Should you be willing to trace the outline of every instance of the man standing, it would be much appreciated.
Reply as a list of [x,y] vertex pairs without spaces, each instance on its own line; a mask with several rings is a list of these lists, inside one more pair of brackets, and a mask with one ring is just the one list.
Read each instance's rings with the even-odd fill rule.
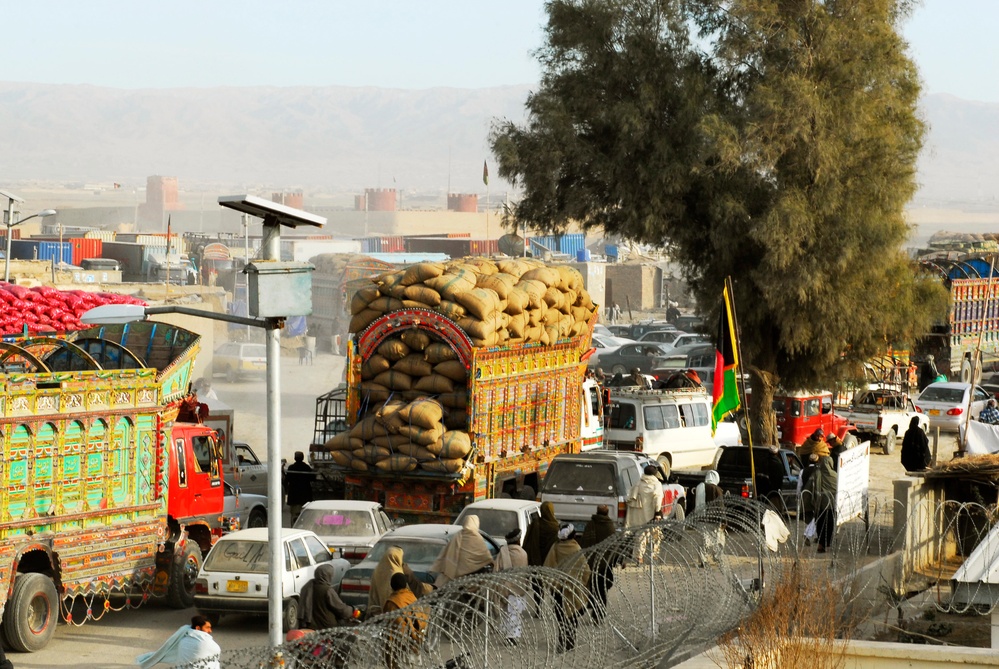
[[191,624],[182,626],[156,651],[139,655],[136,659],[137,664],[144,669],[148,669],[157,664],[184,665],[200,662],[198,666],[204,669],[220,669],[219,660],[221,649],[212,637],[212,626],[205,616],[196,615],[191,618]]
[[[506,593],[506,615],[501,624],[508,645],[516,646],[522,634],[522,616],[527,608],[527,604],[525,582],[521,576],[510,580]],[[528,567],[529,562],[527,552],[521,547],[520,542],[521,533],[519,528],[515,528],[505,535],[506,544],[501,547],[497,559],[498,571]]]
[[287,502],[290,508],[290,521],[293,525],[301,511],[304,504],[313,501],[312,481],[315,476],[315,472],[311,466],[304,461],[304,453],[297,450],[294,454],[294,462],[288,466],[285,475],[285,487],[287,491]]
[[664,494],[662,484],[656,475],[656,467],[650,464],[646,466],[640,479],[630,490],[627,497],[627,510],[625,522],[625,528],[636,527],[650,523],[661,515]]
[[[591,551],[589,558],[591,573],[590,589],[594,596],[591,614],[595,623],[600,623],[605,615],[607,600],[607,594],[614,581],[613,566],[614,560],[610,549],[606,548],[601,551]],[[580,543],[583,548],[590,548],[599,544],[616,533],[614,522],[609,518],[609,506],[600,504],[587,525]]]
[[545,559],[544,566],[558,569],[566,574],[567,578],[553,588],[554,607],[560,633],[556,648],[557,654],[574,649],[579,616],[588,601],[588,588],[591,578],[590,568],[575,538],[576,534],[572,524],[562,523],[557,534],[558,541],[551,549]]

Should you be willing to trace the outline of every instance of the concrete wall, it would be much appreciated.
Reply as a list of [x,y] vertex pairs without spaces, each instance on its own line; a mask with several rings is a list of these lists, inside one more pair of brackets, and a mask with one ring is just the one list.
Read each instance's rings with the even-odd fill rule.
[[941,538],[940,533],[947,525],[941,516],[946,498],[942,483],[928,484],[921,476],[915,477],[894,480],[894,512],[893,525],[895,529],[894,545],[901,553],[902,559],[896,581],[893,585],[897,592],[904,591],[904,586],[916,572],[935,567],[942,560],[956,554],[957,547],[950,533]]
[[584,287],[590,295],[592,301],[599,306],[601,315],[606,304],[606,268],[609,266],[604,263],[571,263],[571,266],[578,270],[582,274]]
[[504,234],[498,215],[490,214],[488,227],[485,213],[450,212],[438,210],[416,211],[393,211],[389,212],[367,211],[326,210],[320,207],[310,211],[327,218],[327,225],[321,230],[322,234],[326,234],[359,238],[373,235],[409,235],[428,234],[469,233],[475,238],[486,238],[495,239]]
[[[942,669],[956,666],[973,667],[996,667],[997,655],[993,649],[860,641],[852,641],[847,643],[842,655],[844,662],[841,666],[845,669],[869,669],[874,666],[880,669],[897,669],[917,667],[921,669]],[[723,654],[717,649],[713,649],[675,666],[679,669],[717,669],[725,666]],[[778,669],[779,664],[758,663],[753,665],[759,669]],[[820,664],[820,658],[816,658],[816,665]]]
[[628,303],[633,311],[645,311],[659,309],[662,277],[662,272],[657,266],[650,264],[612,264],[606,264],[606,304],[619,304],[625,319],[628,319]]

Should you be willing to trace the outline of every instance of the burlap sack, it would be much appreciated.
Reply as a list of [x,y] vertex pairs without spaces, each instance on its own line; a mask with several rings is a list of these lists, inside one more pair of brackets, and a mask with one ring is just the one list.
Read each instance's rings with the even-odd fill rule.
[[377,446],[372,443],[366,443],[363,448],[353,451],[354,458],[362,460],[367,463],[372,465],[376,463],[380,460],[388,457],[392,454],[389,449]]
[[564,297],[561,291],[556,287],[549,287],[544,294],[543,299],[550,309],[561,309],[564,303]]
[[433,370],[433,366],[424,360],[422,353],[411,353],[401,360],[395,363],[392,367],[393,371],[398,371],[413,377],[421,377],[431,374]]
[[571,289],[562,291],[563,298],[563,304],[560,308],[564,313],[571,314],[573,305],[577,299],[577,292]]
[[422,428],[432,429],[440,425],[443,415],[443,409],[440,402],[427,398],[426,399],[416,400],[399,409],[398,414],[404,423]]
[[384,286],[380,288],[380,292],[385,296],[392,297],[400,301],[406,299],[405,291],[407,287],[400,282],[390,287],[386,287]]
[[475,276],[467,272],[459,273],[447,273],[424,282],[425,284],[439,293],[443,299],[455,301],[455,296],[473,289],[475,285]]
[[418,461],[411,457],[399,454],[394,454],[389,457],[377,462],[376,466],[379,470],[389,472],[408,472],[416,469],[418,465]]
[[518,279],[527,271],[532,268],[528,264],[521,260],[509,259],[511,260],[500,260],[497,264],[497,266],[500,271],[511,275]]
[[542,282],[534,280],[521,280],[516,287],[521,289],[528,294],[528,308],[538,308],[543,302],[543,298],[547,290],[547,286]]
[[465,308],[468,314],[481,320],[485,320],[490,317],[496,311],[499,298],[495,291],[482,288],[475,288],[456,295],[454,299]]
[[401,300],[404,308],[411,309],[426,309],[427,305],[421,302],[413,300],[407,299]]
[[356,458],[352,458],[349,467],[356,471],[368,471],[369,467],[367,463],[363,460]]
[[458,324],[471,338],[487,338],[497,331],[500,324],[495,312],[485,319],[481,319],[466,317],[459,319]]
[[443,426],[439,424],[434,428],[423,428],[412,425],[405,425],[400,428],[400,434],[409,437],[412,442],[420,445],[427,446],[432,444],[442,437],[444,430]]
[[525,334],[526,322],[526,317],[521,313],[510,317],[507,328],[511,337],[519,338],[523,338]]
[[385,401],[391,393],[391,390],[384,386],[373,381],[362,381],[359,387],[361,398],[371,402]]
[[484,348],[492,348],[500,345],[500,338],[499,333],[494,332],[489,336],[484,338],[470,337],[471,342],[475,347]]
[[447,360],[457,360],[458,354],[451,348],[447,345],[439,342],[433,342],[424,351],[424,359],[429,363],[434,365]]
[[445,416],[443,423],[444,426],[447,431],[454,430],[458,430],[467,431],[468,425],[468,417],[466,413],[456,411],[452,411]]
[[445,460],[437,460],[420,463],[420,467],[424,470],[437,473],[458,473],[464,467],[465,461],[461,459],[449,459]]
[[324,444],[324,448],[328,451],[341,450],[354,450],[363,446],[363,440],[351,437],[349,431],[345,431],[331,438]]
[[330,456],[337,465],[349,467],[353,458],[351,451],[338,450],[330,452]]
[[401,279],[402,285],[409,286],[424,282],[428,279],[440,276],[444,271],[444,265],[439,263],[429,262],[422,262],[411,266],[406,269]]
[[448,360],[433,366],[433,373],[446,377],[454,381],[463,382],[467,379],[468,371],[460,361],[454,360]]
[[529,325],[525,330],[524,338],[527,343],[536,343],[541,341],[541,337],[543,333],[543,327],[539,325]]
[[423,284],[416,284],[407,287],[404,292],[407,299],[422,303],[427,306],[432,307],[438,305],[441,300],[441,295],[431,288]]
[[441,439],[442,447],[440,454],[441,459],[466,458],[471,451],[471,445],[470,436],[465,432],[451,430],[444,433]]
[[467,405],[468,399],[466,391],[457,391],[449,393],[442,393],[437,398],[443,406],[449,409],[463,411],[467,410]]
[[349,323],[348,331],[352,333],[359,333],[366,328],[377,319],[383,315],[381,312],[371,309],[365,309],[352,317]]
[[542,324],[547,327],[550,326],[556,326],[563,315],[561,312],[555,309],[546,309],[542,319]]
[[493,290],[502,299],[506,299],[518,280],[511,275],[504,273],[497,273],[489,275],[479,275],[476,286],[482,288]]
[[447,300],[442,300],[437,307],[437,311],[446,317],[456,321],[468,314],[464,307],[457,303]]
[[530,305],[530,295],[521,287],[514,287],[509,293],[507,299],[507,305],[504,311],[509,314],[513,315],[523,313]]
[[389,293],[395,286],[400,286],[403,274],[401,271],[392,271],[377,276],[372,280],[379,288],[380,292],[384,295]]
[[569,337],[576,337],[582,334],[588,330],[588,324],[581,321],[574,321],[569,333]]
[[521,281],[526,280],[535,280],[539,281],[547,287],[559,286],[560,278],[559,273],[554,269],[547,267],[537,267],[526,272],[520,277]]
[[356,315],[368,307],[369,303],[378,298],[380,294],[377,286],[371,285],[357,290],[351,298],[351,314]]
[[393,399],[388,401],[374,412],[376,421],[383,425],[390,434],[394,434],[398,433],[398,429],[404,422],[397,413],[408,404],[401,400]]
[[475,267],[477,274],[489,276],[488,275],[496,274],[499,270],[496,266],[495,262],[487,258],[477,257],[471,257],[463,259],[463,263],[466,265],[471,265]]
[[398,434],[389,434],[391,435],[374,437],[369,441],[374,445],[388,449],[397,450],[399,446],[411,443],[408,437]]
[[454,383],[451,379],[437,374],[430,374],[430,375],[419,378],[413,387],[416,390],[430,394],[448,393],[454,391]]
[[387,296],[383,296],[374,300],[368,305],[368,309],[374,310],[382,313],[386,313],[403,308],[401,300],[394,297]]
[[583,287],[583,279],[581,274],[576,268],[566,265],[559,265],[553,268],[558,272],[560,278],[559,285],[564,290],[571,290],[578,293]]
[[399,371],[393,369],[382,373],[375,377],[374,382],[395,391],[405,391],[413,388],[413,377]]
[[543,336],[542,343],[549,345],[557,343],[561,338],[559,328],[557,325],[550,325],[545,327],[545,331],[547,334],[547,340],[546,342]]
[[385,341],[377,347],[377,352],[391,362],[396,362],[402,359],[412,352],[407,345],[399,339],[392,338]]
[[372,355],[369,359],[363,362],[361,368],[361,375],[363,380],[369,380],[373,379],[379,374],[390,369],[391,363],[383,356],[376,353]]
[[581,322],[588,323],[591,316],[592,316],[592,312],[584,307],[579,307],[575,306],[571,308],[571,312],[573,320]]
[[433,454],[427,447],[409,442],[400,445],[395,449],[398,453],[412,457],[421,462],[436,459],[437,455]]
[[384,426],[378,423],[375,416],[367,416],[354,425],[350,432],[350,437],[361,439],[367,441],[377,436],[387,436],[388,432]]
[[568,336],[570,329],[575,321],[572,316],[563,314],[558,323],[560,334],[563,338]]
[[527,317],[527,326],[528,328],[537,326],[542,324],[544,314],[546,309],[537,308],[527,309],[525,313]]
[[414,352],[423,351],[431,342],[431,338],[429,334],[418,329],[407,329],[400,336],[403,342]]

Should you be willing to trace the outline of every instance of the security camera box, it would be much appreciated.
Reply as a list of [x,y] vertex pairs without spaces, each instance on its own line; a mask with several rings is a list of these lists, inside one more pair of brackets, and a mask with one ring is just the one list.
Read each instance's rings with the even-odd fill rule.
[[280,318],[294,316],[306,316],[312,314],[312,290],[311,273],[314,269],[313,264],[302,262],[260,261],[247,265],[245,271],[248,276],[249,295],[248,308],[250,317],[267,318]]

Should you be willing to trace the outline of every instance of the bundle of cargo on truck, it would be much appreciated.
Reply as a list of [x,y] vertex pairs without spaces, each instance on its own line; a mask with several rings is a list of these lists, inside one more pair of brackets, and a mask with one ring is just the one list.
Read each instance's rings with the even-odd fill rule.
[[[401,328],[370,351],[351,358],[357,360],[356,407],[348,430],[325,442],[331,459],[343,468],[359,471],[460,475],[474,458],[478,440],[487,439],[495,452],[481,454],[485,459],[524,448],[525,434],[509,411],[527,410],[538,401],[533,385],[504,391],[501,401],[507,416],[491,420],[484,406],[479,408],[483,418],[477,426],[472,424],[468,375],[473,362],[460,356],[458,347],[442,334],[449,329],[443,326],[438,336],[430,329]],[[371,285],[357,291],[352,300],[352,332],[359,333],[389,314],[408,312],[413,320],[448,320],[451,329],[461,331],[465,348],[514,355],[522,361],[532,360],[531,372],[550,370],[553,384],[562,383],[564,365],[578,364],[583,348],[588,349],[590,328],[597,308],[583,287],[580,272],[568,266],[549,267],[538,261],[469,258],[445,263],[421,263],[373,278]],[[559,431],[544,421],[525,420],[538,444],[559,439]],[[497,376],[512,373],[509,361],[497,359]],[[546,351],[554,356],[551,361],[537,359]],[[503,423],[497,435],[492,425]]]
[[145,302],[127,295],[79,290],[62,291],[49,286],[25,287],[14,284],[0,282],[0,334],[35,334],[45,332],[61,333],[79,330],[89,327],[80,323],[80,317],[89,309],[107,304],[137,304],[145,306]]

